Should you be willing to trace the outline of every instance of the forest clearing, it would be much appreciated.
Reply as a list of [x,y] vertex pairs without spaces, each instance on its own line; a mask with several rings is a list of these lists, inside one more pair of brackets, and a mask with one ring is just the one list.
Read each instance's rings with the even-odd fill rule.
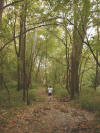
[[0,133],[100,133],[100,0],[0,0]]

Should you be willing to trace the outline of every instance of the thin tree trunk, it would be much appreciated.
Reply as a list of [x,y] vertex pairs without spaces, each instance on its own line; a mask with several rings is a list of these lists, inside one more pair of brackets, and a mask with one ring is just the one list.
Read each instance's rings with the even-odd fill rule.
[[4,80],[3,79],[4,86],[7,91],[8,97],[8,102],[10,105],[10,93],[8,88]]
[[25,21],[26,21],[24,17],[23,19],[23,15],[21,15],[20,20],[20,30],[19,45],[19,49],[18,64],[18,90],[20,90],[24,88],[24,71],[25,67],[24,69],[25,65],[24,67],[25,63],[25,45],[26,41],[25,43],[26,37],[26,35],[21,33],[25,32],[25,28],[24,24],[25,26]]
[[67,47],[67,43],[66,46],[66,63],[67,67],[66,72],[66,88],[69,94],[70,94],[69,84],[70,80],[69,69],[69,48]]
[[0,0],[0,25],[2,21],[2,19],[3,8],[4,4],[4,0]]
[[29,92],[29,88],[31,84],[32,77],[33,65],[33,64],[35,60],[35,49],[37,42],[37,30],[36,28],[34,37],[34,41],[31,51],[31,59],[29,60],[31,60],[29,74],[27,74],[28,76],[27,75],[26,88],[27,88],[26,91],[27,101],[27,105],[31,104],[30,103]]
[[[94,85],[96,91],[96,87],[98,86],[98,72],[99,70],[98,69],[99,67],[97,62],[100,62],[98,61],[99,53],[97,49],[96,52],[96,56],[97,60],[96,65],[96,72],[95,83],[95,87]],[[99,24],[97,24],[97,41],[99,42],[100,37],[99,34]],[[99,10],[98,0],[96,1],[97,3],[97,10]],[[98,19],[100,17],[100,13],[99,12],[97,13]]]
[[[25,33],[26,33],[26,14],[27,6],[26,8],[27,3],[25,2],[26,3],[22,5],[22,11],[20,17],[20,31],[19,42],[19,46],[18,61],[18,90],[24,89],[23,90],[23,101],[27,100],[26,99],[26,64],[25,57],[26,43],[26,34],[22,34]],[[23,11],[24,8],[24,13]]]
[[0,59],[1,57],[0,62],[0,89],[4,88],[3,87],[3,76],[4,78],[3,73],[3,65],[1,64],[5,63],[3,61],[2,55],[2,51],[0,54]]
[[[96,61],[96,71],[95,82],[95,86],[94,87],[96,91],[96,87],[98,86],[98,73],[99,69],[98,71],[99,66],[98,65]],[[97,39],[99,43],[99,26],[97,24],[97,36],[98,38]],[[96,56],[98,62],[98,59],[99,53],[97,49],[96,52]]]
[[42,61],[42,57],[41,55],[38,66],[36,73],[36,77],[35,75],[37,82],[38,80],[39,74],[41,62]]
[[[96,89],[98,85],[98,64],[96,62],[96,73],[95,80],[95,84],[94,88],[96,91]],[[98,51],[96,49],[96,57],[98,61]]]
[[47,43],[47,39],[46,41],[45,54],[46,58],[45,59],[45,84],[46,88],[48,88],[48,84],[47,73],[47,58],[48,52]]
[[37,35],[38,29],[36,29],[35,32],[34,36],[34,40],[33,45],[31,51],[31,55],[30,62],[31,60],[30,67],[28,78],[27,87],[29,88],[31,84],[32,74],[33,68],[33,64],[35,60],[35,50],[37,42]]
[[[3,86],[3,73],[0,73],[0,87],[2,90]],[[1,69],[2,71],[2,68]]]
[[[84,65],[82,73],[80,69],[80,76],[79,74],[80,78],[80,82],[79,87],[81,93],[82,84],[83,78],[85,71],[86,65],[89,59],[89,58],[90,54],[86,59]],[[82,63],[81,62],[81,64],[82,64]]]

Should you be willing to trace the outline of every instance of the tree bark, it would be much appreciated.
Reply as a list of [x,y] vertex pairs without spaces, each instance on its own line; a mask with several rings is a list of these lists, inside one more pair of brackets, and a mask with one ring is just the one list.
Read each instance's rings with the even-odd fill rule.
[[[95,87],[94,85],[95,91],[98,85],[98,64],[96,62],[96,69],[95,82]],[[96,57],[98,61],[98,50],[96,50]]]
[[34,36],[34,40],[31,51],[30,65],[30,66],[28,78],[27,81],[28,79],[27,84],[28,89],[29,88],[31,84],[32,74],[33,68],[33,64],[35,61],[35,50],[37,42],[38,33],[38,29],[36,29],[35,32]]
[[[71,57],[70,65],[71,69],[71,79],[70,86],[71,94],[71,98],[74,98],[75,96],[79,96],[80,92],[79,91],[79,67],[81,55],[83,46],[83,41],[85,37],[86,33],[87,21],[88,23],[89,10],[90,8],[86,6],[87,2],[86,0],[83,3],[83,7],[81,13],[84,13],[83,14],[83,15],[80,20],[79,20],[78,16],[79,17],[77,4],[78,4],[76,0],[74,0],[74,23],[73,38],[72,50]],[[82,38],[80,36],[81,34]],[[89,5],[89,0],[88,3]],[[84,31],[83,29],[84,27]],[[82,15],[82,14],[80,14],[81,15]]]
[[27,100],[26,99],[26,61],[24,60],[26,60],[25,56],[26,44],[26,34],[22,34],[25,33],[26,33],[26,9],[27,11],[26,7],[26,3],[22,5],[22,11],[20,17],[20,31],[19,42],[19,46],[18,61],[18,90],[24,89],[23,90],[23,101]]
[[20,17],[20,31],[19,44],[19,48],[18,63],[18,90],[19,90],[23,89],[24,85],[24,73],[25,65],[24,67],[25,61],[25,46],[26,40],[25,42],[26,38],[26,35],[21,33],[25,32],[25,20],[26,22],[25,18],[23,18],[22,14]]
[[[96,87],[98,86],[98,77],[99,67],[96,61],[96,71],[95,82],[95,86],[94,87],[96,91]],[[97,39],[99,43],[99,26],[97,24]],[[97,49],[96,51],[96,56],[98,62],[99,53]]]
[[69,82],[70,84],[70,74],[69,61],[69,49],[67,43],[67,32],[66,35],[66,43],[65,47],[66,57],[66,67],[67,65],[66,72],[66,89],[70,95]]
[[4,4],[4,0],[0,0],[0,25],[2,21],[2,19],[3,8]]

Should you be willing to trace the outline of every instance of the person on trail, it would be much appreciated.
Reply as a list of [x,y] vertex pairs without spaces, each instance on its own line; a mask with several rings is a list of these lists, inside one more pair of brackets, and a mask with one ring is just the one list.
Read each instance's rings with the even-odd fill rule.
[[48,87],[48,95],[51,96],[53,91],[53,89],[50,85],[50,87]]

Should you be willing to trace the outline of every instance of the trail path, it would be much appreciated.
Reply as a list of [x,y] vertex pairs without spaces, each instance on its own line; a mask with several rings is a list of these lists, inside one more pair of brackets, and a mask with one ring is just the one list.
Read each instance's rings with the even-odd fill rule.
[[3,125],[0,126],[0,133],[99,133],[99,131],[96,131],[91,124],[94,119],[94,114],[83,110],[71,107],[68,103],[64,102],[59,102],[52,96],[49,97],[46,93],[44,89],[40,89],[37,93],[42,96],[42,97],[44,100],[44,102],[36,102],[35,104],[28,106],[25,107],[21,109],[13,116],[8,119],[7,124]]

